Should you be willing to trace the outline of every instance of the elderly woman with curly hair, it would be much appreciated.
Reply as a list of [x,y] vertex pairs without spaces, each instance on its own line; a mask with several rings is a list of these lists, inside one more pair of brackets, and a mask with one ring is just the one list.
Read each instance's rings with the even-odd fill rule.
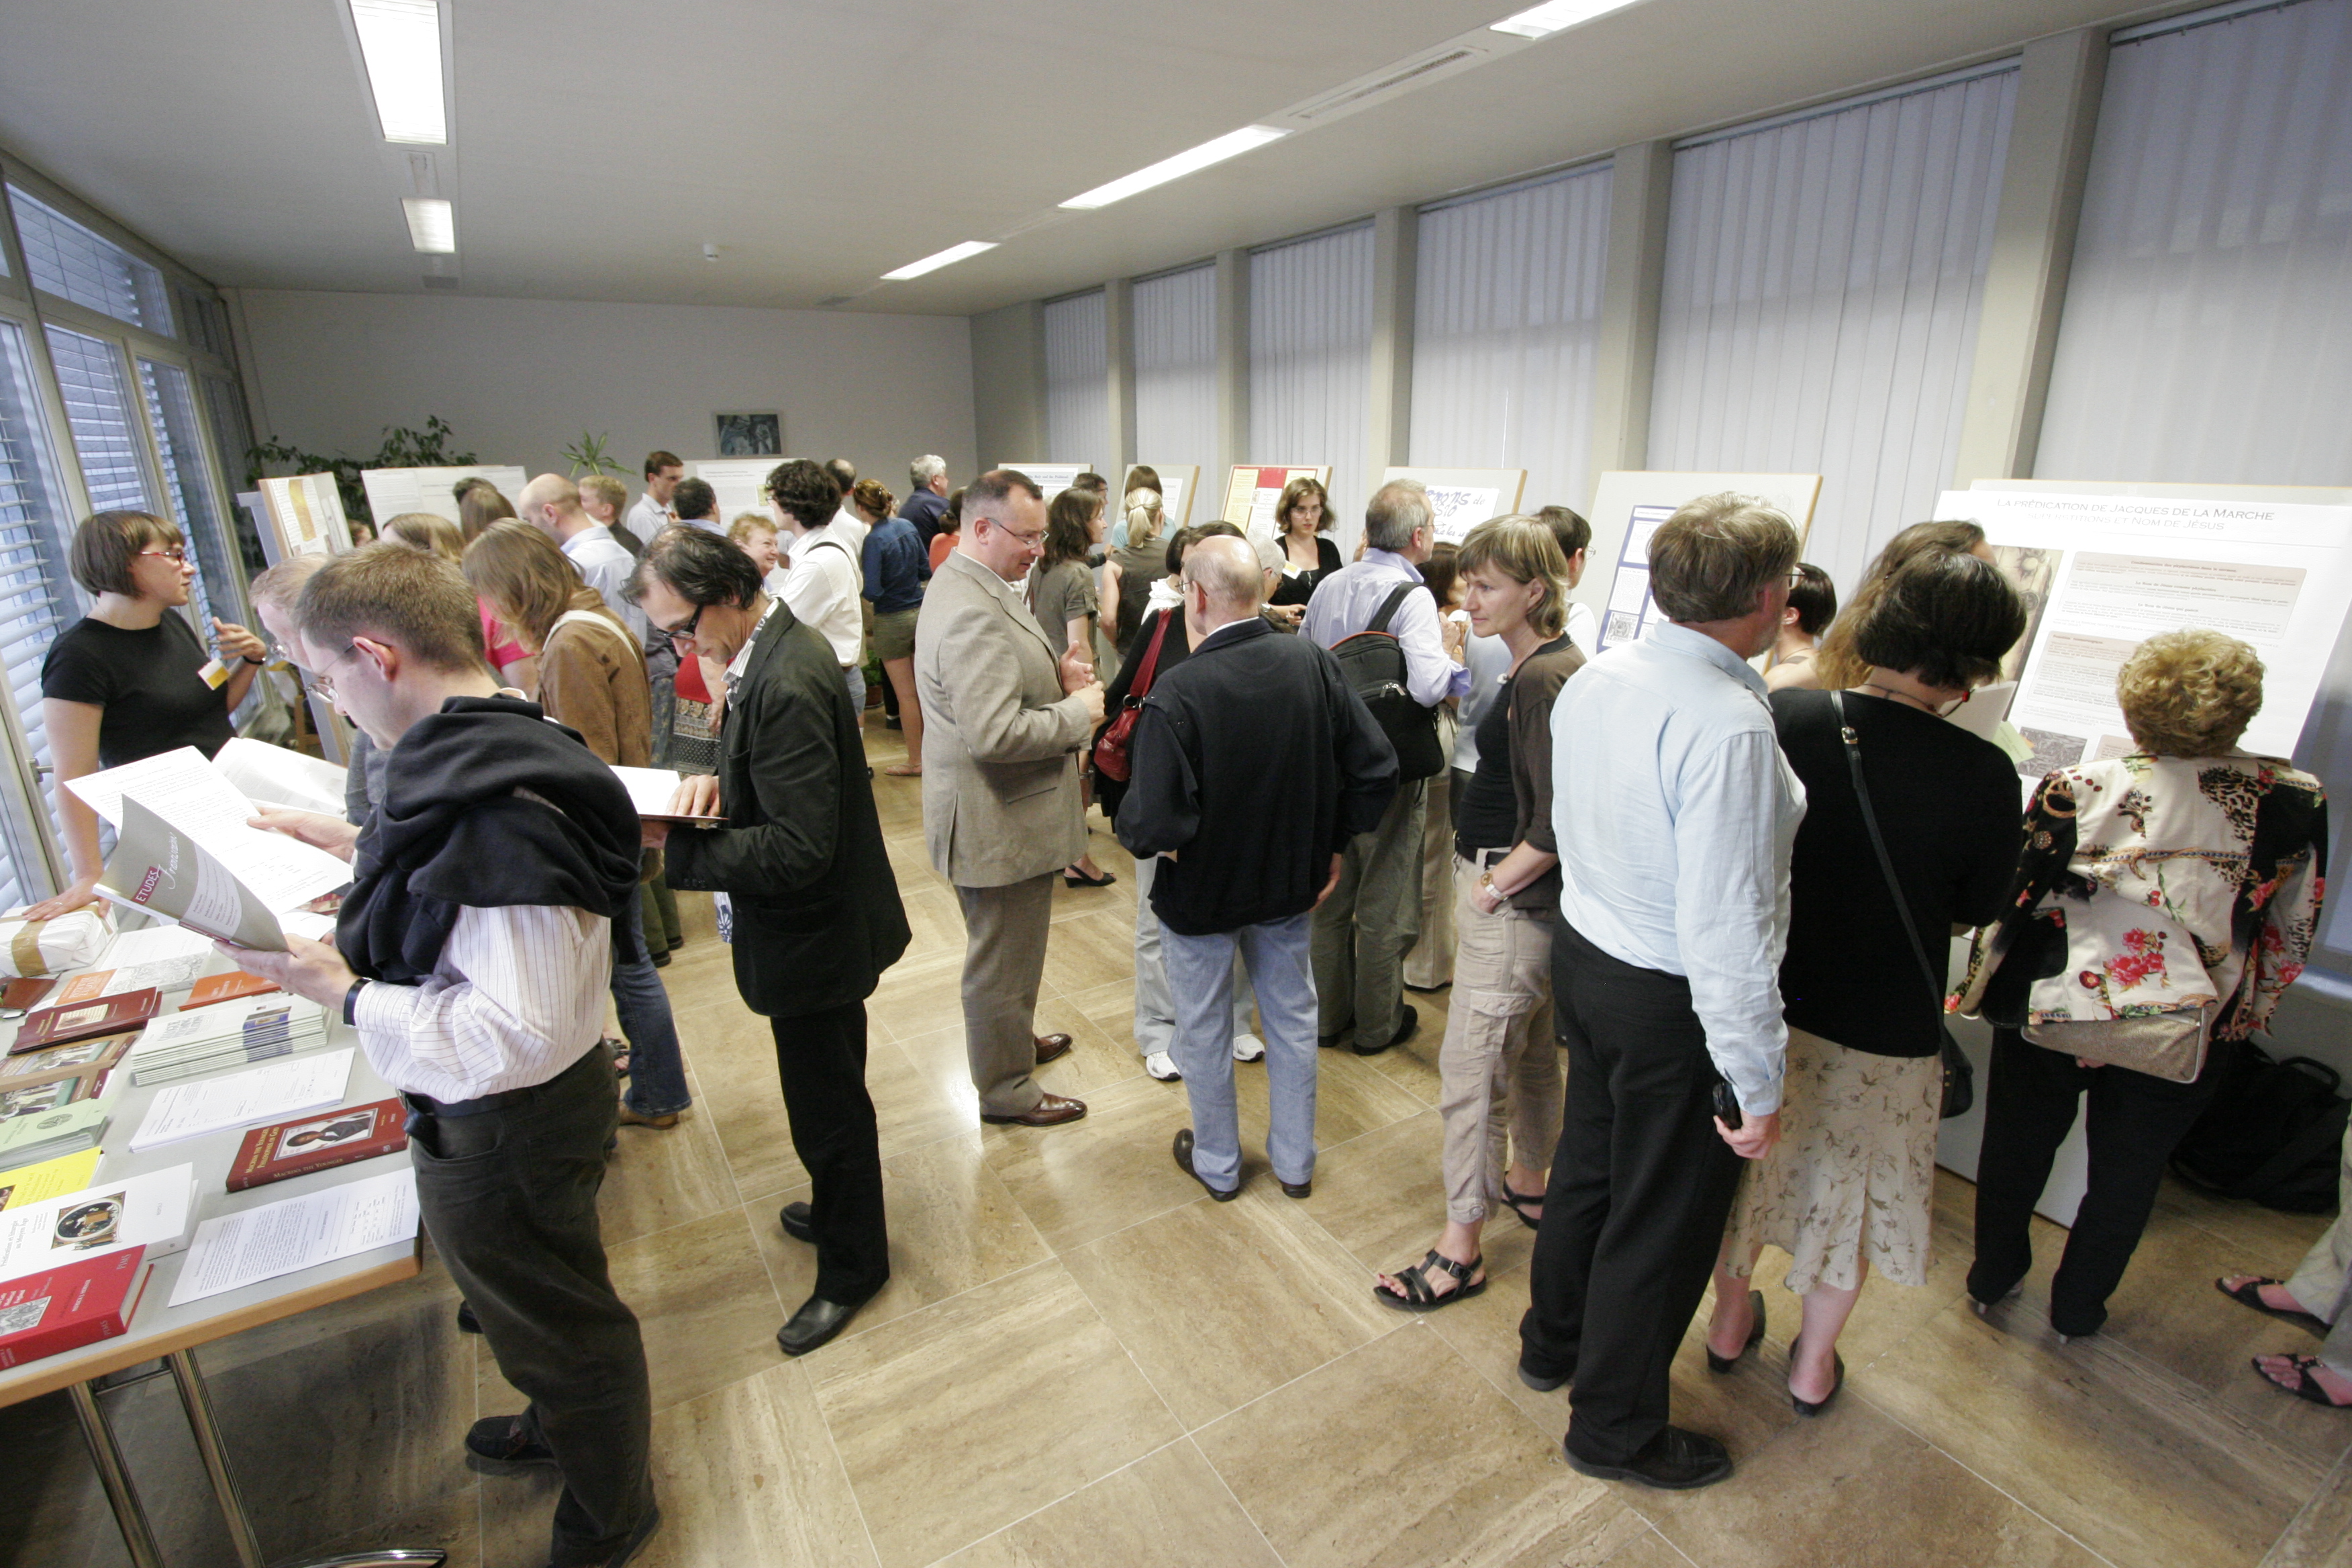
[[[2004,916],[1979,935],[1961,1001],[1996,1025],[1976,1206],[1976,1256],[1967,1288],[1979,1314],[2018,1289],[2032,1263],[2029,1223],[2059,1148],[2087,1096],[2088,1184],[2050,1289],[2050,1321],[2063,1340],[2096,1333],[2148,1218],[2167,1159],[2210,1100],[2229,1055],[2268,1021],[2280,997],[2303,969],[2321,914],[2326,836],[2324,786],[2284,760],[2246,754],[2236,744],[2262,705],[2263,668],[2251,647],[2216,632],[2190,630],[2148,637],[2121,668],[2116,694],[2134,752],[2058,770],[2042,780],[2028,808],[2025,847]],[[2171,1042],[2182,1066],[2169,1078],[2075,1054],[2124,1037]],[[2210,1028],[2210,1045],[2199,1065],[2193,1043]]]

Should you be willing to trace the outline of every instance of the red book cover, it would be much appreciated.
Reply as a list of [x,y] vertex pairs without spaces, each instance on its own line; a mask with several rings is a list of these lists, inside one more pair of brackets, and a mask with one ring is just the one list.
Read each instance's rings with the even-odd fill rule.
[[137,1028],[160,1010],[160,992],[152,987],[100,998],[85,1004],[45,1008],[29,1016],[20,1029],[9,1054],[13,1054]]
[[394,1152],[406,1148],[405,1107],[395,1098],[367,1104],[343,1108],[248,1131],[234,1156],[226,1182],[226,1190],[234,1192]]
[[10,1367],[123,1334],[135,1313],[151,1272],[142,1247],[57,1266],[0,1285],[0,1368]]
[[58,984],[54,977],[29,977],[7,980],[4,990],[0,990],[0,1016],[21,1015],[27,1012],[46,998]]
[[187,1011],[219,1003],[278,990],[277,985],[262,977],[239,971],[232,971],[202,978],[195,982],[186,1001],[181,1005],[179,1011]]

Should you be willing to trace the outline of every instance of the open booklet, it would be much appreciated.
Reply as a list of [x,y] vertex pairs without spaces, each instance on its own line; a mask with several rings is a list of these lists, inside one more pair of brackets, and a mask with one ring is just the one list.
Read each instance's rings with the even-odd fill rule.
[[711,825],[723,823],[726,818],[719,815],[694,816],[673,812],[670,806],[677,790],[682,783],[682,775],[675,770],[629,767],[608,763],[627,790],[633,805],[641,819],[681,824]]
[[111,900],[165,918],[194,931],[247,949],[283,951],[289,946],[276,916],[236,875],[195,840],[131,797],[123,797],[116,847],[105,866],[96,889]]

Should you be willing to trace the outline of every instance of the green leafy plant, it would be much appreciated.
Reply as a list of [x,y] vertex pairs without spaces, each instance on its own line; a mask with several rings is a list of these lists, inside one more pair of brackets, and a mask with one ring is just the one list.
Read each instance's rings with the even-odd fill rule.
[[609,433],[603,435],[584,432],[577,442],[562,449],[562,454],[570,465],[569,477],[576,479],[583,474],[627,477],[627,470],[612,455],[609,449]]
[[346,517],[374,521],[361,478],[362,469],[467,466],[478,461],[475,453],[448,450],[453,427],[436,415],[428,416],[422,430],[404,427],[385,427],[380,449],[369,457],[327,456],[305,451],[275,438],[248,447],[247,486],[255,487],[263,476],[331,472],[335,477]]

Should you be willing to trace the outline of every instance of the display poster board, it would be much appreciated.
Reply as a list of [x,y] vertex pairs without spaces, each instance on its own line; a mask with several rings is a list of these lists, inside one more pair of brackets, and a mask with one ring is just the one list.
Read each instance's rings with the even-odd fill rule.
[[1612,470],[1600,476],[1589,520],[1593,529],[1586,572],[1570,597],[1592,609],[1599,620],[1598,650],[1639,638],[1657,616],[1649,590],[1648,544],[1651,534],[1680,507],[1697,498],[1728,490],[1760,497],[1783,510],[1796,525],[1801,545],[1808,536],[1822,479],[1819,474],[1691,473]]
[[[1139,465],[1130,464],[1123,476],[1119,492],[1122,499],[1132,486],[1134,470],[1139,466],[1151,467],[1160,475],[1163,513],[1169,532],[1189,526],[1191,512],[1198,489],[1200,469],[1198,465],[1160,464]],[[1120,514],[1118,509],[1114,508],[1114,521]]]
[[529,478],[523,468],[510,464],[364,469],[361,476],[372,516],[379,527],[389,518],[409,512],[428,512],[456,523],[461,520],[453,487],[463,479],[482,478],[493,484],[509,503],[517,502]]
[[1382,484],[1402,479],[1420,481],[1428,492],[1435,520],[1435,541],[1459,544],[1474,526],[1496,517],[1519,511],[1528,471],[1515,468],[1455,468],[1397,466],[1383,469]]
[[771,456],[688,460],[684,466],[688,477],[698,478],[711,485],[717,498],[718,520],[722,531],[740,511],[754,511],[768,516],[768,505],[764,492],[765,479],[784,459]]
[[1092,471],[1090,464],[1008,461],[999,464],[1000,468],[1013,469],[1026,475],[1037,483],[1042,491],[1044,500],[1049,502],[1062,490],[1069,488],[1079,475]]
[[331,473],[261,479],[265,550],[273,563],[299,554],[344,552],[352,549],[352,540],[336,479]]
[[1332,470],[1329,465],[1238,465],[1230,469],[1221,518],[1240,527],[1253,539],[1273,540],[1276,533],[1274,513],[1284,489],[1294,479],[1313,479],[1324,486],[1328,496]]

